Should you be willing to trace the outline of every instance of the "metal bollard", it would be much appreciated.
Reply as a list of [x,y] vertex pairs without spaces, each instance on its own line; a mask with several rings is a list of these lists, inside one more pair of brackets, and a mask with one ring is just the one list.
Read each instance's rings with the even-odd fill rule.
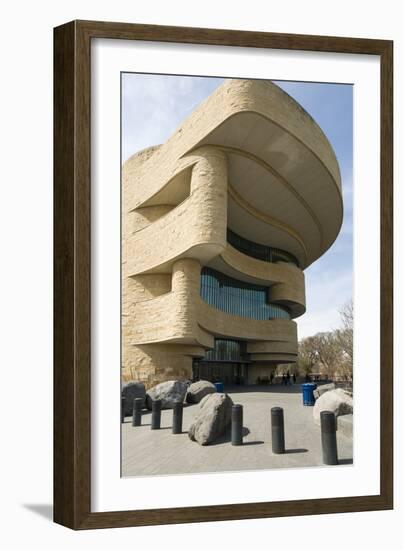
[[283,408],[279,407],[273,407],[271,410],[271,421],[272,443],[272,452],[276,454],[285,454],[285,447],[284,424],[284,419]]
[[178,401],[173,404],[173,411],[172,432],[174,434],[181,434],[182,432],[183,410],[183,403],[179,401]]
[[323,457],[323,463],[326,465],[338,465],[337,439],[336,437],[337,423],[335,414],[330,411],[323,411],[320,413],[321,427],[322,453]]
[[237,446],[242,445],[243,441],[243,408],[241,404],[236,404],[232,406],[232,412],[231,435],[231,441],[232,445]]
[[151,428],[152,430],[159,429],[160,429],[161,419],[161,415],[162,401],[160,400],[155,400],[153,401],[152,402],[152,409]]
[[141,426],[142,418],[143,399],[141,398],[135,398],[133,401],[133,409],[132,426]]
[[121,399],[121,423],[124,423],[125,419],[125,397],[122,396]]

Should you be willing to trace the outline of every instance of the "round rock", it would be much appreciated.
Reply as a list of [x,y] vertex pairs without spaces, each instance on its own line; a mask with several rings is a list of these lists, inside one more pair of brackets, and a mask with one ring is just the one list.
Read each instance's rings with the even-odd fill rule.
[[133,412],[133,402],[135,398],[143,398],[143,408],[144,406],[146,397],[146,393],[144,384],[134,381],[130,381],[123,385],[122,390],[122,395],[125,399],[124,406],[124,412],[125,416],[130,416]]
[[192,383],[188,388],[186,396],[186,401],[189,403],[199,403],[205,396],[216,392],[216,387],[211,382],[204,380],[199,380],[199,381]]
[[166,409],[169,408],[173,408],[174,403],[178,401],[183,402],[188,388],[188,383],[185,381],[176,380],[174,381],[168,381],[160,383],[147,391],[146,396],[146,407],[151,410],[152,406],[152,401],[157,400],[162,400],[162,408]]
[[320,415],[321,411],[333,411],[336,417],[353,413],[353,399],[351,393],[339,388],[340,389],[331,390],[324,393],[317,399],[313,408],[313,416],[316,424],[320,425]]
[[189,429],[188,434],[190,439],[197,442],[201,445],[207,445],[213,442],[227,430],[231,422],[233,400],[226,394],[216,393],[205,395],[199,404],[199,408]]

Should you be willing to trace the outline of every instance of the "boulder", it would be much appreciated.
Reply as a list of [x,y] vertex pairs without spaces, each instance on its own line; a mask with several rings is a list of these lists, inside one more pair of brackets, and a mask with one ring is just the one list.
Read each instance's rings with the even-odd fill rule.
[[328,391],[336,389],[336,387],[334,383],[329,383],[331,384],[326,384],[318,386],[313,392],[315,399],[318,399],[320,396]]
[[351,393],[339,388],[340,389],[331,390],[324,393],[317,399],[313,408],[313,416],[316,424],[320,425],[320,413],[325,410],[335,412],[336,417],[353,413],[353,399]]
[[226,431],[231,422],[231,418],[233,401],[227,394],[219,393],[213,393],[205,396],[199,404],[199,408],[189,429],[188,434],[190,439],[197,442],[201,445],[207,445],[215,440]]
[[124,406],[124,412],[125,416],[130,416],[133,412],[133,400],[136,398],[143,398],[143,407],[144,407],[146,396],[145,386],[141,382],[131,381],[123,385],[122,390],[122,395],[125,399]]
[[152,401],[157,400],[162,400],[162,408],[172,408],[175,401],[183,402],[184,401],[188,386],[188,382],[176,380],[172,381],[168,381],[160,383],[147,391],[146,398],[146,407],[151,410],[152,406]]
[[215,385],[208,381],[203,380],[199,380],[199,381],[192,383],[188,388],[186,396],[186,401],[189,403],[199,403],[205,396],[209,394],[216,393],[216,389]]

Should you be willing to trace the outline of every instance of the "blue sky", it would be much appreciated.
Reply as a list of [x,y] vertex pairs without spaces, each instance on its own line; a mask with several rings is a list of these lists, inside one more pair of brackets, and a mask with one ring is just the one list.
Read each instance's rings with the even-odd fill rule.
[[[307,307],[307,312],[301,317],[297,319],[299,339],[320,332],[334,329],[340,325],[339,309],[352,298],[353,282],[353,241],[352,214],[353,200],[352,173],[352,144],[353,134],[352,127],[353,89],[352,85],[274,81],[302,105],[318,123],[334,148],[341,169],[344,205],[344,219],[342,228],[338,237],[332,246],[324,255],[305,271]],[[191,112],[222,83],[224,79],[199,77],[131,74],[125,73],[122,77],[122,160],[124,161],[134,153],[146,147],[164,142]]]

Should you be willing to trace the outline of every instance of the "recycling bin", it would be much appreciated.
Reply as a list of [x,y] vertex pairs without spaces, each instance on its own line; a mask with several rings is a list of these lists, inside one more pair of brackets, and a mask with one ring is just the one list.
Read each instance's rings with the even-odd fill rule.
[[313,383],[305,383],[301,385],[302,387],[303,406],[314,406],[315,402],[315,398],[313,393],[316,388],[317,388],[317,385]]
[[217,393],[224,393],[224,384],[221,382],[217,382],[213,385],[215,385]]

